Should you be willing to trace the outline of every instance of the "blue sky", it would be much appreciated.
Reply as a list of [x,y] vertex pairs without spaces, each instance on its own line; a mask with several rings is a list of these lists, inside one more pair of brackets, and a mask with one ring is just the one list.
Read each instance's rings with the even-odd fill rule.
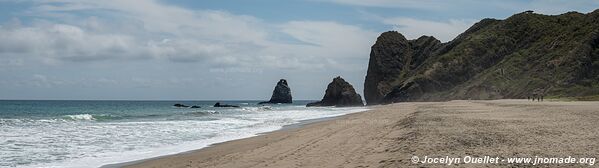
[[203,100],[268,99],[276,82],[281,78],[288,79],[295,99],[320,99],[328,83],[336,76],[345,77],[361,94],[371,45],[383,31],[396,30],[411,39],[424,35],[432,35],[444,42],[449,41],[481,18],[493,18],[502,19],[526,10],[544,14],[559,14],[569,11],[590,12],[599,6],[599,1],[533,0],[526,1],[430,0],[413,1],[405,0],[253,0],[192,1],[188,0],[107,0],[103,1],[81,0],[0,0],[0,99],[149,99],[153,100],[176,99]]

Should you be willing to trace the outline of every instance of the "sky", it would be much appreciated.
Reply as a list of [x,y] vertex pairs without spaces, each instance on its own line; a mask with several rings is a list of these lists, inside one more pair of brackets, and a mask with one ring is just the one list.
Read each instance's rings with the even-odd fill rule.
[[322,98],[327,85],[335,76],[342,76],[362,95],[370,49],[379,34],[386,31],[395,30],[412,40],[424,35],[431,35],[444,42],[450,41],[477,21],[484,18],[504,19],[514,14],[528,10],[551,15],[572,11],[587,13],[599,7],[599,0],[501,0],[493,1],[471,0],[307,0],[217,0],[211,1],[169,0],[0,0],[0,99],[103,100],[268,100],[276,83],[281,77],[288,80],[294,99],[313,100]]

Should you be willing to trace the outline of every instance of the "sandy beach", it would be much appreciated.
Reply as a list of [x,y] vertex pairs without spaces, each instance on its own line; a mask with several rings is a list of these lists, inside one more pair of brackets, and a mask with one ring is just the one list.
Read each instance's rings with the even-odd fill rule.
[[[369,111],[347,115],[330,120],[308,124],[300,127],[277,131],[250,138],[226,142],[195,151],[143,161],[127,166],[144,168],[159,167],[277,167],[446,167],[447,163],[421,163],[424,158],[441,158],[450,157],[454,158],[475,157],[499,157],[500,161],[512,157],[555,157],[596,158],[599,154],[599,102],[590,102],[573,101],[569,102],[555,101],[533,102],[525,100],[502,100],[476,101],[457,100],[459,101],[400,103],[374,107]],[[463,159],[460,163],[452,163],[461,167],[529,167],[533,164],[516,164],[499,161],[501,163],[465,163]],[[537,166],[546,167],[590,167],[589,159],[587,163],[557,164],[546,163]],[[420,157],[419,162],[413,163],[414,157]]]

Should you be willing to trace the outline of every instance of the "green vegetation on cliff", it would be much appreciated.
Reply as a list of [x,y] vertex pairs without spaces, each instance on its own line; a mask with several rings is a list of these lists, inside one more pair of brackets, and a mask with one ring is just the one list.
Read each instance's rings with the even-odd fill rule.
[[415,40],[407,40],[399,32],[386,32],[381,35],[372,49],[368,72],[365,83],[364,94],[368,104],[376,104],[384,102],[411,101],[427,101],[459,99],[525,98],[534,93],[555,97],[573,97],[595,95],[599,95],[599,10],[586,14],[573,12],[552,16],[538,14],[527,12],[516,14],[504,20],[486,19],[480,21],[450,42],[442,43],[432,37],[424,36]]

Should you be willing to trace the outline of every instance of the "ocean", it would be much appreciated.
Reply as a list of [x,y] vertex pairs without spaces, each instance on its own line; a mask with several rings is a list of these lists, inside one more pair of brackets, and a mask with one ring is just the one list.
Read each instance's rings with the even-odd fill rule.
[[[347,108],[321,107],[304,107],[309,101],[296,101],[292,104],[257,105],[258,101],[221,101],[221,104],[241,105],[241,108],[216,108],[211,106],[217,101],[84,101],[50,100],[46,101],[34,100],[0,100],[0,167],[97,167],[108,164],[120,163],[179,153],[206,147],[211,144],[255,136],[260,133],[278,130],[284,126],[299,123],[304,120],[332,117],[367,110],[363,107]],[[200,106],[202,108],[185,108],[173,107],[177,103]]]

